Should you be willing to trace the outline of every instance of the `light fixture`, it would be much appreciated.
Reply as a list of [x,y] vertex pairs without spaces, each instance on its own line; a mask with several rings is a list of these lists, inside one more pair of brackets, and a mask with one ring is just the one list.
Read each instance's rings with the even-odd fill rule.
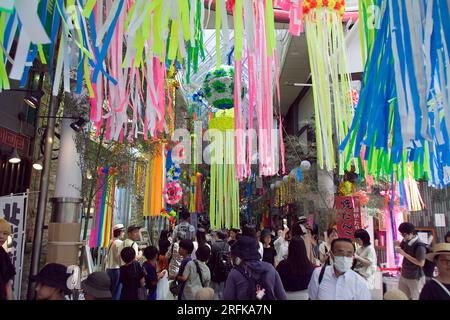
[[38,171],[41,171],[43,168],[43,164],[41,159],[37,160],[37,161],[33,163],[33,168]]
[[8,161],[10,162],[8,163],[16,164],[21,162],[21,160],[19,156],[16,148],[14,148],[10,155]]
[[77,132],[81,131],[82,128],[86,122],[85,118],[79,117],[78,120],[70,124],[70,126],[73,130]]
[[42,90],[35,90],[37,91],[33,91],[24,98],[24,102],[29,106],[33,108],[37,108],[44,93]]

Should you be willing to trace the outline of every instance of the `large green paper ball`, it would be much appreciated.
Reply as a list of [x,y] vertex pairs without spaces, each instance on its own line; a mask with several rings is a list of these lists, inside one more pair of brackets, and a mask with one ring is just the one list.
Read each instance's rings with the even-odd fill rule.
[[204,80],[202,89],[209,104],[216,108],[221,109],[229,109],[234,107],[234,69],[232,66],[224,65],[218,68],[214,68],[207,73]]

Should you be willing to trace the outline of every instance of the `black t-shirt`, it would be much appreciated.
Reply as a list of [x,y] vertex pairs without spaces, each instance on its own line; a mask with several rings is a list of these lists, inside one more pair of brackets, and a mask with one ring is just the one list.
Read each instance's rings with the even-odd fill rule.
[[157,288],[157,284],[153,284],[150,282],[157,282],[158,280],[157,272],[155,267],[150,264],[146,261],[145,263],[144,261],[143,268],[144,268],[146,272],[145,279],[146,287],[149,291],[148,293],[150,296],[156,292]]
[[144,276],[142,268],[138,262],[134,261],[131,265],[125,265],[120,267],[120,281],[123,287],[122,288],[120,300],[138,300],[138,289],[140,286],[140,281]]
[[16,274],[15,269],[12,263],[8,254],[4,249],[4,248],[0,246],[0,300],[6,300],[6,289],[5,287],[8,281],[12,280]]
[[[420,294],[419,300],[450,300],[450,297],[444,290],[440,285],[433,280],[429,280],[424,286]],[[446,288],[450,291],[450,284],[443,284]]]
[[291,272],[289,265],[287,260],[282,260],[278,265],[276,269],[280,276],[285,291],[290,292],[294,292],[303,290],[307,290],[314,268],[312,267],[306,275],[296,275]]
[[269,263],[273,265],[274,265],[275,257],[277,254],[277,253],[274,247],[270,246],[272,247],[266,248],[264,248],[262,261],[264,261]]

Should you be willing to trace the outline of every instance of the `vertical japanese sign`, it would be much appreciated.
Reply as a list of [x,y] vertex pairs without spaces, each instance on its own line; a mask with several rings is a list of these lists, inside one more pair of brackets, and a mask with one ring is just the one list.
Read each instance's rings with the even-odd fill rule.
[[25,215],[27,203],[27,193],[19,196],[8,196],[0,197],[0,218],[3,218],[9,222],[12,226],[12,231],[11,238],[7,244],[7,251],[15,268],[16,274],[13,281],[13,292],[16,300],[20,299],[21,284],[22,280],[23,260],[25,245],[25,229],[26,215]]
[[362,229],[360,202],[358,197],[350,197],[338,196],[335,200],[337,227],[338,233],[340,237],[349,238],[353,238],[354,232],[358,229]]

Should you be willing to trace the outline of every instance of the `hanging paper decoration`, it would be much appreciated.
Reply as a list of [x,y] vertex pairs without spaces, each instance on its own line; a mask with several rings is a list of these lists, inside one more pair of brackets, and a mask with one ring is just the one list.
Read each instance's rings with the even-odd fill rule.
[[[448,1],[427,1],[423,0],[408,2],[393,0],[386,1],[378,0],[375,5],[385,9],[379,22],[379,28],[375,29],[374,44],[368,48],[368,57],[365,68],[358,106],[348,135],[340,147],[341,151],[348,148],[355,157],[360,156],[362,148],[366,146],[363,159],[367,161],[368,173],[378,177],[395,175],[398,181],[402,181],[409,176],[408,162],[413,165],[412,178],[416,180],[426,178],[431,186],[442,187],[450,183],[450,142],[449,138],[450,120],[450,94],[449,77],[446,68],[449,64],[450,24]],[[350,152],[346,158],[347,164],[350,159]]]
[[[50,72],[50,81],[53,87],[52,94],[58,95],[61,82],[66,92],[70,92],[71,72],[76,72],[76,93],[80,93],[84,84],[87,88],[91,101],[91,118],[100,134],[102,125],[106,128],[106,140],[121,141],[125,138],[132,142],[138,131],[143,131],[145,140],[149,136],[154,137],[165,130],[166,115],[173,120],[174,91],[170,84],[170,77],[166,73],[166,65],[185,63],[187,68],[187,83],[191,73],[197,71],[199,58],[204,58],[203,41],[203,21],[205,10],[203,0],[134,1],[124,0],[53,0],[15,0],[13,9],[10,3],[2,8],[7,11],[0,11],[0,39],[4,49],[0,51],[0,90],[10,88],[5,66],[6,59],[13,61],[10,56],[11,49],[15,34],[20,34],[9,79],[21,80],[21,87],[25,86],[29,69],[37,56],[44,65],[48,60]],[[43,25],[49,25],[50,36],[47,35]]]
[[172,156],[172,149],[167,150],[166,165],[166,182],[170,183],[171,182],[175,182],[179,181],[181,174],[181,168],[179,164],[173,161]]
[[209,130],[214,129],[214,140],[212,144],[214,146],[211,150],[210,173],[211,177],[210,188],[210,221],[211,229],[216,230],[224,228],[239,228],[239,183],[235,174],[234,157],[234,120],[232,114],[233,110],[227,113],[222,111],[216,114],[209,124]]
[[157,142],[154,148],[155,152],[153,155],[149,152],[147,160],[146,181],[144,196],[144,208],[143,210],[144,216],[159,216],[164,204],[163,201],[163,188],[165,181],[165,163],[164,159],[165,155],[164,150],[164,144]]
[[177,182],[170,182],[166,184],[163,192],[164,202],[170,205],[173,205],[177,203],[181,200],[182,196],[182,189],[179,183]]
[[189,203],[190,203],[189,211],[192,213],[202,213],[203,211],[202,194],[202,174],[200,173],[196,173],[195,175],[191,177],[190,182],[190,199]]
[[[278,78],[278,60],[276,52],[276,39],[274,21],[274,12],[272,0],[258,1],[252,1],[236,0],[234,7],[235,42],[234,47],[235,62],[234,115],[235,122],[234,126],[236,131],[235,144],[236,173],[239,180],[243,180],[251,175],[252,148],[252,134],[245,134],[245,132],[252,132],[254,128],[253,120],[256,115],[256,130],[258,142],[259,175],[271,176],[277,174],[279,167],[278,155],[281,154],[281,165],[282,173],[285,174],[284,159],[283,130],[281,121],[280,96]],[[248,69],[248,106],[244,105],[241,95],[242,89],[242,64],[243,54],[246,54]],[[274,123],[274,81],[277,89],[278,117],[278,127]],[[216,48],[217,56],[220,56],[219,48]],[[272,133],[278,129],[278,136]],[[221,65],[219,60],[216,65]]]
[[[336,167],[333,137],[333,114],[334,116],[334,125],[338,142],[342,142],[347,134],[349,125],[352,119],[349,75],[347,69],[347,64],[342,22],[342,16],[345,10],[345,1],[341,0],[325,1],[303,0],[303,10],[310,62],[314,101],[318,162],[319,168],[331,171]],[[339,158],[339,174],[343,176],[345,168],[343,161],[348,149],[344,149]]]
[[94,248],[107,248],[112,237],[112,229],[114,218],[114,201],[116,184],[115,171],[113,167],[100,167],[98,170],[98,174],[96,198],[95,208],[96,210],[95,219],[92,220],[92,224],[89,242],[89,247]]
[[226,65],[222,65],[209,71],[205,76],[203,85],[202,90],[209,104],[218,109],[228,109],[233,108],[234,104],[234,68]]

